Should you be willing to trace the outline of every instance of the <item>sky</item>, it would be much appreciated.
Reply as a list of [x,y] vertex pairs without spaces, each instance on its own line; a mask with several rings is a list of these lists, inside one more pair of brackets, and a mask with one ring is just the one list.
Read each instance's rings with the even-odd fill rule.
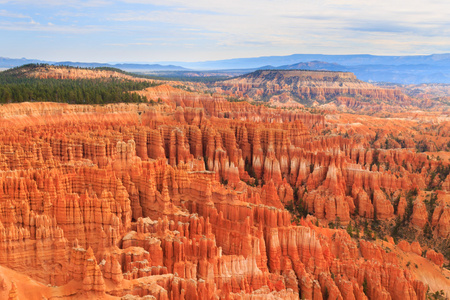
[[205,0],[119,0],[115,1],[97,0],[0,0],[0,57],[37,59],[56,61],[109,62],[156,62],[179,61],[190,62],[245,57],[298,54],[352,54],[405,55],[450,53],[450,0],[380,0],[372,1],[350,0],[227,0],[223,1]]

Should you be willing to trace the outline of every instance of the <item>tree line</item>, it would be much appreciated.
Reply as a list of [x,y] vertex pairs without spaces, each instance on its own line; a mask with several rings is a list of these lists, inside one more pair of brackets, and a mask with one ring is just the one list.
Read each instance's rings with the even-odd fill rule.
[[75,104],[102,104],[123,102],[128,103],[142,102],[147,101],[146,97],[141,96],[136,93],[130,93],[130,91],[139,90],[158,85],[153,82],[141,82],[114,78],[100,79],[63,79],[65,80],[51,79],[29,78],[20,75],[16,72],[0,71],[0,103],[14,103],[27,101],[32,102],[57,102]]

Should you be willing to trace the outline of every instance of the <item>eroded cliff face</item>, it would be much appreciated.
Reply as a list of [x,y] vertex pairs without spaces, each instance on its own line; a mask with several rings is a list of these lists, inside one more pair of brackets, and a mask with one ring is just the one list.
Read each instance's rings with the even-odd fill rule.
[[296,101],[308,105],[317,105],[332,102],[338,106],[344,106],[347,110],[366,111],[375,111],[379,110],[378,105],[380,101],[386,105],[399,106],[407,106],[411,104],[411,99],[400,91],[400,89],[392,89],[377,87],[371,84],[358,80],[354,74],[347,72],[313,71],[296,70],[261,70],[235,78],[215,83],[217,92],[222,92],[237,97],[247,97],[253,99],[267,101],[277,106],[290,106],[290,102]]
[[[378,240],[370,242],[359,237],[370,233],[339,229],[356,220],[396,221],[397,216],[410,214],[413,224],[421,231],[428,223],[433,234],[449,238],[450,216],[447,178],[441,181],[428,175],[444,163],[406,149],[371,149],[368,140],[352,139],[329,133],[342,125],[326,121],[324,116],[296,110],[280,110],[238,102],[230,102],[219,96],[190,92],[167,86],[160,86],[142,91],[162,100],[160,105],[135,105],[75,106],[60,104],[29,103],[0,106],[0,266],[0,297],[7,299],[77,298],[89,299],[108,298],[137,299],[146,296],[162,299],[294,299],[425,299],[428,287],[433,291],[447,289],[450,283],[440,269],[445,259],[430,248],[422,258],[421,245],[399,244]],[[431,217],[426,208],[425,195],[419,194],[409,213],[410,190],[425,190],[431,181],[443,188],[435,200],[438,205]],[[306,218],[296,220],[284,206],[301,205],[310,213]],[[408,261],[417,261],[431,276],[407,266]],[[337,225],[338,229],[327,228],[330,222]]]
[[53,79],[108,79],[112,78],[128,80],[139,81],[150,81],[144,78],[139,78],[130,75],[124,72],[119,72],[114,70],[98,69],[90,69],[60,66],[48,65],[42,65],[40,66],[35,66],[28,68],[26,66],[19,69],[15,71],[21,76],[32,77],[46,79],[52,78]]

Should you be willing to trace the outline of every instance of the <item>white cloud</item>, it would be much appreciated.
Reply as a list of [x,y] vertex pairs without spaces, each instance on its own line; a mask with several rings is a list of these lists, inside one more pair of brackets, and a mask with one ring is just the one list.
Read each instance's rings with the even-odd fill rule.
[[66,0],[62,1],[58,0],[39,0],[41,1],[29,0],[0,0],[1,4],[24,5],[37,7],[54,6],[61,7],[65,6],[72,7],[95,7],[111,5],[111,2],[104,0],[88,0],[84,1],[80,0]]
[[132,46],[149,46],[153,45],[153,43],[145,42],[138,42],[134,43],[108,43],[104,45],[111,46],[127,47]]
[[57,26],[50,23],[46,25],[38,23],[33,20],[29,22],[0,22],[0,30],[9,31],[20,31],[43,32],[63,33],[78,34],[82,34],[93,33],[102,31],[106,31],[102,28],[93,26],[85,26],[81,27],[71,26]]
[[337,0],[220,0],[118,0],[114,1],[98,0],[13,0],[9,1],[1,0],[5,5],[0,12],[0,29],[49,33],[53,35],[69,33],[79,34],[75,47],[82,41],[97,46],[92,40],[93,34],[86,38],[82,34],[101,32],[97,37],[101,44],[103,53],[114,52],[110,48],[116,49],[118,53],[141,53],[143,60],[146,55],[160,59],[181,59],[188,60],[228,58],[239,56],[278,55],[297,53],[316,53],[335,54],[358,53],[385,54],[422,54],[440,52],[450,52],[450,20],[448,16],[450,0],[379,0],[375,1]]
[[16,13],[12,12],[2,9],[4,10],[0,10],[0,15],[1,17],[14,18],[22,19],[24,18],[28,18],[30,17],[19,13]]
[[[206,37],[220,46],[235,47],[242,45],[257,47],[270,45],[282,47],[290,47],[298,52],[323,46],[322,52],[344,49],[368,53],[372,50],[394,52],[399,50],[398,41],[405,41],[403,51],[416,52],[418,43],[431,46],[441,42],[443,38],[447,40],[446,44],[450,51],[450,22],[447,15],[450,10],[450,1],[395,0],[361,1],[349,0],[345,1],[327,0],[307,1],[287,0],[276,1],[264,0],[255,0],[243,1],[239,0],[219,1],[202,0],[194,1],[172,0],[122,0],[126,3],[143,4],[151,5],[147,11],[127,11],[111,16],[112,20],[128,23],[138,22],[163,23],[186,30],[197,31],[199,35]],[[380,47],[380,42],[384,43],[384,49]]]

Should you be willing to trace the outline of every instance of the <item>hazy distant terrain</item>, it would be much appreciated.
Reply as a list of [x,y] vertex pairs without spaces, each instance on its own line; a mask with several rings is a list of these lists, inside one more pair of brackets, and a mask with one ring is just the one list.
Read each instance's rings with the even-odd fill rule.
[[65,66],[86,68],[109,67],[113,67],[121,69],[125,71],[137,72],[142,71],[150,70],[155,71],[175,71],[186,70],[188,69],[179,66],[171,65],[149,64],[129,63],[110,64],[108,63],[86,62],[78,62],[66,61],[60,62],[44,61],[32,59],[27,59],[23,58],[19,59],[13,59],[0,57],[0,69],[3,68],[3,69],[16,67],[28,64],[42,63],[47,64]]
[[[450,83],[450,54],[442,54],[407,56],[346,55],[297,54],[286,56],[272,56],[248,58],[239,58],[223,60],[196,62],[164,62],[148,64],[134,63],[125,63],[111,64],[107,63],[63,62],[52,62],[29,59],[16,59],[0,58],[0,68],[9,68],[31,63],[45,63],[87,68],[100,67],[114,67],[130,72],[185,72],[182,76],[191,77],[198,77],[211,76],[206,70],[222,73],[228,73],[232,76],[251,72],[260,69],[293,69],[316,70],[343,71],[352,72],[361,80],[372,82],[390,82],[402,84],[441,83]],[[181,76],[178,73],[172,76]]]
[[292,69],[315,70],[342,71],[352,72],[361,80],[372,82],[390,82],[402,84],[438,83],[450,83],[450,68],[446,60],[443,60],[438,63],[404,64],[397,65],[379,64],[349,65],[345,65],[334,63],[319,61],[315,61],[303,63],[298,63],[290,65],[285,65],[277,67],[267,66],[268,69]]
[[172,64],[179,64],[185,67],[195,69],[221,69],[254,68],[258,68],[262,66],[276,66],[289,65],[302,62],[320,61],[330,63],[335,63],[346,66],[375,65],[390,65],[394,66],[407,65],[421,65],[444,66],[450,66],[450,54],[414,55],[416,56],[388,56],[366,55],[333,55],[311,54],[295,54],[286,56],[270,56],[246,58],[239,58],[223,60],[199,62],[188,63],[174,62],[169,62]]
[[342,71],[347,71],[352,72],[360,79],[365,81],[384,82],[392,82],[405,84],[434,83],[450,83],[450,54],[417,55],[413,56],[387,56],[365,55],[332,55],[310,54],[296,54],[287,56],[271,56],[248,58],[240,58],[224,60],[210,61],[190,63],[172,62],[174,64],[193,69],[296,69]]

